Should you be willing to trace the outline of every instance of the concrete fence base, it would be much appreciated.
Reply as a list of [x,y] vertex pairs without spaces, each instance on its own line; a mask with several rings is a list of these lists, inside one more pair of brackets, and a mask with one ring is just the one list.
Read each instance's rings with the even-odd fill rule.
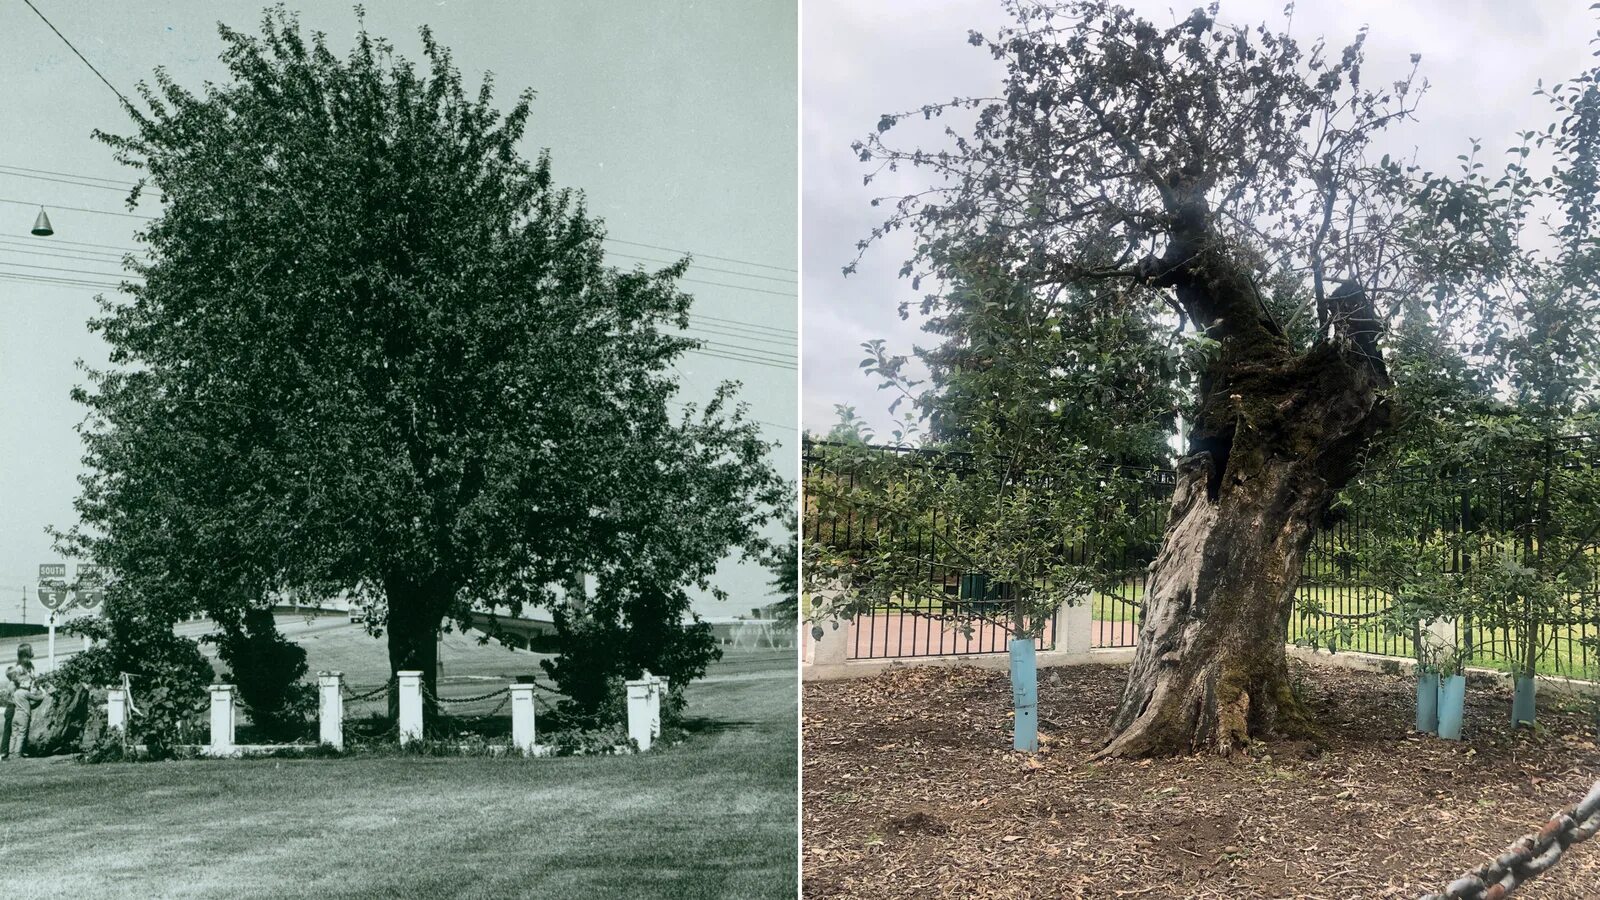
[[236,743],[235,686],[230,684],[215,684],[210,686],[210,739],[203,752],[212,756],[226,756],[236,753]]
[[512,746],[525,754],[533,754],[537,748],[536,737],[536,710],[533,684],[519,684],[510,686],[510,702],[512,714]]
[[645,671],[640,679],[625,682],[627,692],[628,734],[641,751],[649,750],[662,731],[661,700],[666,688],[666,680]]
[[398,696],[398,725],[399,743],[403,746],[423,738],[423,710],[421,690],[423,673],[417,670],[397,671]]
[[[1008,654],[957,655],[854,660],[845,657],[844,626],[836,632],[824,625],[824,639],[811,641],[801,668],[803,681],[822,681],[869,677],[890,670],[912,666],[956,667],[969,666],[983,669],[1004,670],[1011,664]],[[1392,674],[1411,675],[1417,665],[1414,659],[1351,651],[1330,652],[1305,646],[1286,645],[1287,656],[1315,665]],[[1068,639],[1075,633],[1085,637],[1081,642],[1058,641],[1058,649],[1037,652],[1037,668],[1099,664],[1125,664],[1134,660],[1134,647],[1086,649],[1088,630],[1063,630],[1062,639]],[[1539,691],[1565,695],[1593,695],[1598,686],[1593,682],[1565,677],[1540,675],[1536,679]],[[1469,666],[1464,670],[1470,683],[1511,685],[1512,674],[1496,669]]]
[[329,745],[342,750],[344,745],[343,732],[343,674],[336,671],[322,671],[318,675],[319,717],[319,740],[321,744]]

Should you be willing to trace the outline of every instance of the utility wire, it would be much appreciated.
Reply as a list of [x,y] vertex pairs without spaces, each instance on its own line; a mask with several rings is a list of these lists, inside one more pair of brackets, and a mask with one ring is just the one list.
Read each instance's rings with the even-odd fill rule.
[[0,164],[0,169],[11,170],[46,175],[52,175],[89,181],[107,182],[109,186],[115,186],[124,191],[131,189],[131,184],[117,179],[108,178],[83,174],[61,172],[53,170],[45,170],[8,164]]
[[726,338],[739,338],[789,349],[793,349],[797,342],[792,338],[767,338],[735,332],[718,330],[721,326],[709,325],[698,323],[691,323],[690,329],[697,329],[709,337]]
[[688,348],[685,352],[722,359],[749,363],[793,371],[796,367],[792,365],[787,365],[763,359],[747,357],[699,348]]
[[54,25],[44,15],[33,3],[32,0],[22,0],[72,51],[125,105],[131,108],[132,104],[127,99]]
[[[736,258],[698,252],[694,250],[668,247],[607,236],[602,239],[606,242],[642,248],[788,273],[798,274],[798,269]],[[108,182],[112,185],[122,185],[124,190],[131,190],[133,183],[92,175],[39,169],[0,163],[0,171],[8,170],[92,181]],[[751,273],[727,272],[745,277],[782,281],[787,280]],[[620,253],[616,255],[648,261],[658,262],[662,261]],[[100,212],[105,211],[76,209],[69,207],[55,207],[77,211]],[[726,272],[724,270],[701,267],[711,271]],[[85,184],[81,186],[100,187],[105,185]],[[132,215],[124,213],[112,213],[118,215]]]
[[33,241],[42,246],[47,245],[65,244],[77,246],[101,248],[117,251],[121,253],[149,253],[143,248],[75,241],[59,238],[54,236],[47,238],[28,236],[28,240]]
[[129,193],[131,189],[87,182],[7,170],[5,167],[0,167],[0,175],[27,179],[86,187],[117,192],[125,195]]
[[605,240],[617,243],[677,254],[693,256],[701,256],[707,259],[736,263],[779,271],[789,272],[798,274],[797,270],[792,268],[748,261],[734,258],[717,256],[710,254],[697,254],[693,251],[607,237]]
[[792,291],[788,292],[776,291],[720,282],[709,281],[685,277],[679,280],[690,283],[715,286],[788,298],[796,297],[796,292]]
[[[691,268],[701,271],[717,273],[776,282],[783,284],[793,284],[793,278],[787,278],[748,273],[727,269],[704,266],[691,262]],[[639,256],[611,250],[608,255],[614,257],[619,257],[664,265],[671,265],[675,261]]]
[[777,326],[749,323],[739,320],[722,318],[701,314],[693,314],[705,319],[754,330],[761,330],[796,335],[796,331]]
[[42,207],[47,206],[52,209],[67,210],[94,214],[150,220],[154,220],[158,217],[125,212],[118,212],[99,209],[66,206],[55,204],[47,204],[29,201],[23,201],[10,198],[0,198],[0,202],[3,202],[32,207]]

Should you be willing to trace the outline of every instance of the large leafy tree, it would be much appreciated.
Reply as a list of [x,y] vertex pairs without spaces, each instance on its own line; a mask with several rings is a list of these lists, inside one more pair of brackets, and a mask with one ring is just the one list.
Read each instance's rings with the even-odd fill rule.
[[[1431,332],[1488,320],[1519,291],[1505,277],[1519,249],[1515,216],[1469,153],[1460,177],[1439,176],[1377,153],[1380,134],[1410,119],[1422,90],[1412,76],[1378,85],[1363,79],[1364,32],[1338,53],[1263,27],[1237,29],[1219,23],[1215,4],[1164,28],[1102,0],[1055,3],[1007,1],[1014,25],[970,40],[1005,65],[1005,81],[995,97],[962,99],[886,116],[856,148],[862,160],[883,169],[923,168],[937,179],[931,189],[889,199],[890,217],[862,245],[904,229],[915,236],[905,275],[949,285],[971,269],[1000,270],[1038,296],[1059,287],[1106,293],[1128,309],[1166,309],[1204,350],[1193,361],[1192,418],[1166,533],[1152,568],[1136,655],[1104,754],[1135,755],[1205,749],[1226,753],[1258,737],[1313,729],[1289,686],[1283,647],[1302,562],[1319,518],[1397,419],[1397,395],[1385,356],[1405,350],[1393,338],[1408,328]],[[1593,241],[1595,89],[1593,73],[1559,89],[1571,116],[1544,136],[1566,159],[1557,176],[1541,183],[1519,165],[1508,172],[1509,190],[1557,198],[1570,240]],[[888,136],[903,120],[959,118],[941,147],[896,146]]]
[[110,298],[93,326],[111,344],[113,365],[77,396],[90,409],[79,526],[66,543],[117,572],[113,593],[171,613],[357,590],[386,638],[391,670],[421,669],[433,687],[438,627],[475,609],[520,610],[582,596],[585,572],[610,596],[636,588],[683,602],[687,586],[709,587],[717,563],[735,550],[759,561],[769,544],[760,534],[788,493],[766,461],[769,448],[723,387],[704,409],[678,407],[672,362],[695,343],[673,333],[686,325],[691,299],[676,286],[687,259],[654,273],[606,266],[601,224],[586,213],[580,196],[554,185],[548,154],[529,162],[519,153],[533,96],[525,92],[502,114],[488,85],[470,93],[447,51],[421,30],[426,65],[419,68],[363,29],[343,59],[280,8],[267,14],[258,37],[221,27],[228,81],[190,92],[158,69],[129,135],[100,135],[165,203],[142,237],[150,249],[128,298]]

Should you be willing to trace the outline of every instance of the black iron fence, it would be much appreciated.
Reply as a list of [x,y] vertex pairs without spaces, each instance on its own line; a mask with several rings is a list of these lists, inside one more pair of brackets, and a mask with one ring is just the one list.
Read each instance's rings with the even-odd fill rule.
[[[1307,551],[1289,641],[1406,658],[1415,654],[1416,633],[1381,625],[1392,604],[1381,576],[1368,568],[1367,553],[1381,529],[1412,528],[1419,534],[1468,532],[1482,526],[1513,533],[1536,514],[1529,488],[1500,473],[1427,470],[1409,467],[1351,487],[1329,511]],[[850,659],[1003,653],[1011,634],[1004,593],[974,587],[982,577],[940,556],[952,524],[939,510],[932,510],[923,524],[900,535],[923,561],[934,595],[876,608],[854,617],[846,640]],[[961,456],[900,447],[847,448],[824,442],[807,442],[802,455],[806,507],[801,539],[846,555],[866,552],[883,526],[870,508],[848,502],[867,475],[863,454],[891,454],[926,465],[962,470]],[[1139,472],[1145,501],[1135,509],[1134,534],[1100,563],[1123,576],[1088,596],[1092,648],[1130,647],[1135,644],[1142,599],[1169,510],[1174,477],[1169,470]],[[1540,673],[1590,678],[1600,674],[1600,565],[1590,566],[1587,583],[1564,585],[1567,620],[1541,626]],[[1484,623],[1465,616],[1454,620],[1455,641],[1472,663],[1510,669],[1526,644],[1516,623]],[[1597,456],[1600,439],[1571,438],[1565,470],[1587,472]],[[1456,552],[1441,563],[1442,570],[1469,573],[1485,561]],[[1063,620],[1059,612],[1042,630],[1041,649],[1054,646]],[[1061,551],[1076,560],[1097,558],[1094,548],[1070,541]],[[1593,515],[1600,530],[1599,507]]]

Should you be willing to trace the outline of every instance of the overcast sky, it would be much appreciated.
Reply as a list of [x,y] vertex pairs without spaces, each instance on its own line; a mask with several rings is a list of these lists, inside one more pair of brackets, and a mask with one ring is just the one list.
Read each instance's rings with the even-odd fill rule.
[[[698,268],[690,271],[702,335],[737,354],[794,359],[789,337],[796,329],[796,13],[794,0],[594,3],[560,0],[402,0],[367,4],[369,30],[392,40],[403,55],[420,61],[419,25],[429,24],[472,86],[492,70],[503,109],[527,86],[539,92],[523,149],[527,157],[550,147],[557,183],[586,190],[590,208],[618,240],[696,251]],[[0,13],[0,249],[0,299],[0,621],[14,617],[21,587],[35,581],[38,564],[54,560],[44,526],[71,526],[82,450],[74,427],[83,417],[67,393],[84,379],[73,362],[104,363],[106,349],[84,326],[96,310],[92,288],[15,280],[15,276],[114,279],[117,263],[82,244],[129,247],[141,219],[74,211],[70,207],[116,212],[124,207],[118,192],[24,177],[17,167],[117,179],[124,173],[90,131],[127,131],[116,97],[23,3],[6,2]],[[162,65],[185,87],[224,78],[216,23],[255,32],[266,1],[211,0],[136,4],[35,0],[35,4],[123,94]],[[690,354],[681,365],[685,399],[703,401],[721,378],[737,379],[768,436],[785,444],[773,459],[787,478],[796,475],[796,372],[790,368]],[[702,613],[730,616],[767,601],[767,570],[725,566],[721,583],[734,595],[730,602],[700,601]],[[306,30],[325,30],[336,53],[348,51],[355,31],[353,3],[317,3],[301,14]],[[637,262],[621,254],[670,260],[669,253],[618,242],[607,245],[619,266]],[[40,241],[27,235],[38,208],[17,201],[45,204],[57,235]]]
[[[849,148],[873,128],[880,116],[959,96],[994,94],[1004,74],[986,50],[967,44],[969,29],[990,35],[1008,21],[997,0],[903,0],[871,4],[838,0],[807,0],[802,4],[803,330],[803,423],[808,432],[825,433],[836,419],[835,405],[850,404],[885,437],[890,420],[886,408],[892,398],[860,374],[861,341],[880,336],[899,354],[932,339],[896,314],[899,303],[918,297],[896,273],[909,254],[909,239],[889,239],[868,252],[857,273],[845,278],[839,270],[855,257],[855,244],[883,219],[868,203],[872,196],[908,192],[929,186],[927,173],[908,169],[863,187],[864,167]],[[1593,65],[1590,43],[1600,22],[1586,0],[1545,0],[1517,3],[1488,0],[1409,0],[1402,2],[1303,0],[1296,5],[1291,31],[1305,45],[1321,34],[1332,48],[1344,47],[1362,25],[1369,25],[1364,82],[1392,81],[1410,68],[1410,53],[1422,53],[1421,75],[1432,84],[1419,109],[1418,121],[1394,132],[1395,145],[1380,147],[1441,171],[1452,166],[1471,136],[1481,138],[1491,169],[1519,130],[1541,128],[1552,119],[1544,99],[1530,96],[1540,77],[1548,84],[1580,73]],[[1284,24],[1283,0],[1223,0],[1220,18],[1229,24]],[[1196,4],[1133,1],[1129,4],[1159,24],[1169,24]],[[925,129],[927,147],[940,145],[937,133]],[[902,126],[894,135],[919,134]]]

